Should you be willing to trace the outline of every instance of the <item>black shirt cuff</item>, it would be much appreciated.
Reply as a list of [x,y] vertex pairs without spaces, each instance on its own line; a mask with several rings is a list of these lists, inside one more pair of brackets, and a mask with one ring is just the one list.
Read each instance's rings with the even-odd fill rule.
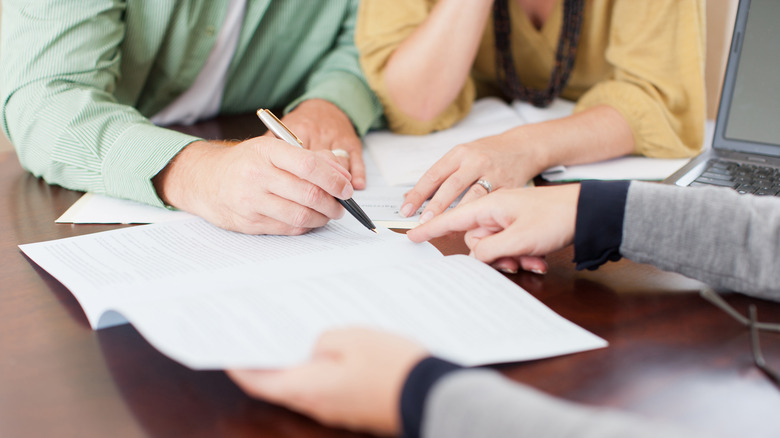
[[420,438],[425,403],[430,390],[439,379],[449,373],[464,368],[453,363],[434,357],[427,357],[419,362],[410,372],[402,389],[400,405],[403,438]]
[[630,181],[594,181],[582,181],[579,195],[574,242],[574,260],[577,270],[587,269],[594,270],[608,261],[618,261],[621,257],[619,249],[622,242],[623,225],[625,213],[626,200]]

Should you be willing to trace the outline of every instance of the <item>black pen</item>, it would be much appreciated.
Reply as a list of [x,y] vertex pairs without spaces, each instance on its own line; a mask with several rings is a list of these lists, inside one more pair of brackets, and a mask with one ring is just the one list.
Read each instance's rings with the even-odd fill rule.
[[[268,109],[258,109],[257,116],[276,137],[294,146],[304,148],[303,144],[297,136],[291,131]],[[355,218],[368,229],[376,233],[376,227],[370,219],[356,202],[351,198],[347,200],[335,199]]]

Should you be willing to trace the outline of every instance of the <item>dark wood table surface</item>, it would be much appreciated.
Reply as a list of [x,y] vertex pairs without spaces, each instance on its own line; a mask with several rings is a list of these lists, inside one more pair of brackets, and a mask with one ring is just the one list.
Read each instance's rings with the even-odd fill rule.
[[[55,220],[82,194],[46,184],[22,170],[14,153],[0,154],[0,311],[0,437],[169,437],[256,436],[283,437],[314,436],[326,437],[354,435],[349,432],[327,428],[294,413],[247,397],[221,372],[192,371],[155,351],[130,324],[93,332],[78,303],[68,290],[20,253],[16,245],[107,230],[118,226],[54,224]],[[573,270],[571,247],[548,256],[551,271],[545,276],[522,273],[508,277],[567,319],[608,340],[608,348],[537,361],[499,366],[500,370],[513,379],[569,400],[627,411],[655,419],[663,419],[700,429],[737,436],[780,437],[780,391],[752,363],[748,331],[698,295],[698,282],[624,260],[591,273]],[[780,322],[780,304],[728,293],[724,298],[744,313],[751,302],[757,304],[759,320]],[[780,334],[763,333],[760,338],[767,361],[780,369]],[[458,235],[433,242],[444,254],[463,253],[466,249]],[[219,131],[211,135],[237,139]]]

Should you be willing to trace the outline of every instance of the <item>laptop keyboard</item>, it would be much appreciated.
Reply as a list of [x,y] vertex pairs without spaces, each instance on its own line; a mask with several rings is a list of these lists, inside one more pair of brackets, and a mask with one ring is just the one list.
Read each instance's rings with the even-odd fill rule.
[[768,196],[780,196],[780,169],[769,167],[725,161],[710,160],[704,172],[690,184],[691,187],[702,186],[716,186],[729,187],[743,194],[752,194]]

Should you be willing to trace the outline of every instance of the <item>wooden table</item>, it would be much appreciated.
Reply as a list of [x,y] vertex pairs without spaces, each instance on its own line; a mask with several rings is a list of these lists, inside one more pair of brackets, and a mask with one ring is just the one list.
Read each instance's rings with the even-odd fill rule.
[[[220,372],[200,372],[187,369],[157,352],[129,325],[92,332],[77,301],[68,290],[26,258],[16,245],[107,230],[117,226],[61,225],[53,223],[81,194],[49,185],[22,170],[14,153],[0,154],[0,335],[0,437],[105,437],[322,436],[351,436],[348,432],[325,428],[306,418],[266,403],[249,399]],[[735,436],[780,437],[780,390],[752,365],[747,329],[698,296],[696,282],[624,260],[591,273],[573,270],[571,247],[549,256],[550,272],[545,276],[523,273],[509,277],[564,317],[609,341],[609,348],[544,360],[499,366],[501,370],[513,379],[573,401],[614,408]],[[757,303],[759,320],[780,322],[780,305],[731,293],[725,298],[743,312],[749,303]],[[769,363],[780,368],[780,334],[761,334],[762,347]],[[444,254],[462,253],[466,250],[458,235],[433,242]]]

